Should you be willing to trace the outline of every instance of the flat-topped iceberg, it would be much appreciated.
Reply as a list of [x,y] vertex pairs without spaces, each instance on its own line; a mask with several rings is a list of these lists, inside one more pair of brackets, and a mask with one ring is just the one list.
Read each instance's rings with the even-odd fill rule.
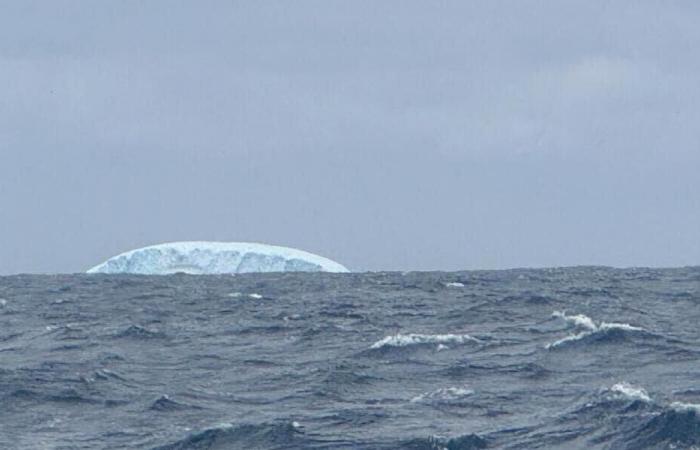
[[349,272],[344,266],[329,259],[307,252],[290,248],[254,243],[232,242],[175,242],[145,247],[129,251],[113,257],[87,271],[89,273],[126,273],[156,275],[163,275],[183,272],[193,274],[253,273],[254,272]]

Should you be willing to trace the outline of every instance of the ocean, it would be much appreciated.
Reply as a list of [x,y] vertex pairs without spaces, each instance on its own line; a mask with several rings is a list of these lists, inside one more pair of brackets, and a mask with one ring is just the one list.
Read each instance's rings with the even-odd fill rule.
[[381,273],[286,273],[227,275],[24,275],[0,277],[0,449],[409,449],[413,450],[522,449],[700,449],[700,268],[656,269],[615,269],[598,267],[493,271]]

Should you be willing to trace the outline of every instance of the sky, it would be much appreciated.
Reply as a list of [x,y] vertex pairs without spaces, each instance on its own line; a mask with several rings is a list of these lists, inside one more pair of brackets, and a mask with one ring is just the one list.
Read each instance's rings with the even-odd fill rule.
[[576,265],[671,266],[700,265],[700,7],[698,1],[498,1],[325,0],[311,1],[121,1],[117,2],[5,0],[0,5],[0,274],[81,272],[122,251],[151,244],[183,240],[251,241],[296,247],[337,260],[353,270],[449,270]]

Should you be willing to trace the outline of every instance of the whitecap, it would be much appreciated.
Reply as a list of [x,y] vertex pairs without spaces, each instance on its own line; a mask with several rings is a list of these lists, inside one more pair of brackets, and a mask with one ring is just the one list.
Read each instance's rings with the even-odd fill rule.
[[594,331],[595,331],[597,327],[591,318],[582,314],[575,315],[569,316],[562,312],[558,311],[554,311],[551,316],[561,318],[568,323],[573,323],[574,325]]
[[642,401],[648,403],[652,401],[652,399],[644,388],[635,386],[630,384],[626,382],[621,382],[614,385],[610,388],[610,391],[615,393],[620,394],[630,400],[637,400]]
[[[246,297],[253,299],[261,299],[264,297],[260,294],[256,293],[252,293],[250,294],[245,294],[245,298]],[[244,294],[240,292],[232,292],[227,295],[228,297],[233,298],[240,298],[244,296]]]
[[584,338],[594,333],[591,332],[583,332],[577,334],[568,336],[551,343],[546,344],[545,348],[548,349],[554,348],[562,345],[568,342],[576,341]]
[[2,298],[0,298],[0,307],[3,307],[7,305],[7,300]]
[[465,286],[463,283],[459,282],[449,282],[444,285],[447,287],[451,287],[460,288]]
[[419,334],[397,334],[392,336],[388,336],[374,343],[370,348],[375,349],[386,347],[403,347],[412,345],[429,344],[464,344],[470,342],[479,342],[479,340],[467,334],[443,334],[439,335]]
[[612,330],[635,331],[644,331],[643,328],[624,323],[604,322],[597,324],[589,317],[583,314],[573,315],[568,315],[564,312],[554,311],[552,316],[563,319],[565,321],[585,330],[576,334],[567,336],[552,343],[547,344],[545,348],[550,349],[572,341],[577,341],[599,332],[604,332]]
[[679,412],[694,412],[700,415],[700,404],[696,404],[679,402],[674,402],[669,406],[673,409]]
[[451,387],[447,388],[442,388],[421,394],[415,397],[410,400],[411,403],[427,403],[452,402],[457,401],[474,394],[473,390],[463,387]]
[[611,329],[619,329],[627,331],[644,331],[644,329],[640,327],[633,326],[629,324],[623,323],[613,323],[603,322],[598,326],[598,331],[603,331]]

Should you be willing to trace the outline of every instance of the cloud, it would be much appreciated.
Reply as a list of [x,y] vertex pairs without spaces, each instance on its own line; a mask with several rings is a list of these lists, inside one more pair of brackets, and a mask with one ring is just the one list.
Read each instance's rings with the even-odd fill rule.
[[210,2],[205,6],[186,3],[125,1],[108,5],[69,1],[37,2],[9,2],[0,18],[0,246],[13,258],[0,260],[0,272],[24,270],[77,270],[118,251],[158,241],[192,239],[251,239],[300,247],[337,258],[356,268],[448,268],[572,263],[653,264],[685,263],[698,256],[698,180],[689,170],[700,165],[700,86],[697,82],[700,6],[651,2],[621,3],[510,1],[477,2],[445,1],[430,5],[417,1]]

